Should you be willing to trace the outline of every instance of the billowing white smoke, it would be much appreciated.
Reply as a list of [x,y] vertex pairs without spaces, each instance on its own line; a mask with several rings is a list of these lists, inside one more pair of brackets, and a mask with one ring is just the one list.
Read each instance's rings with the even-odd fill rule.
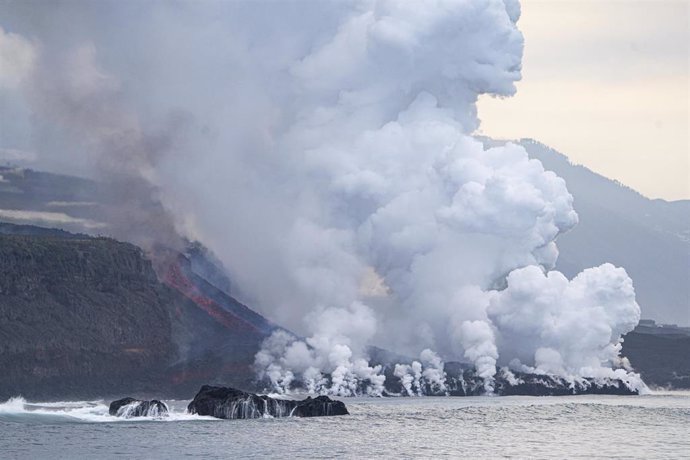
[[[640,317],[631,280],[623,269],[606,264],[599,267],[587,269],[569,282],[561,273],[554,271],[544,273],[536,267],[527,267],[511,272],[507,279],[508,287],[503,291],[491,293],[487,314],[499,332],[499,356],[512,357],[511,367],[524,371],[559,375],[574,378],[579,376],[602,377],[621,377],[626,375],[625,371],[613,371],[613,367],[625,367],[619,356],[620,348],[619,337],[636,327]],[[625,380],[636,379],[635,375],[629,376]]]
[[[155,177],[165,204],[176,214],[178,229],[204,241],[224,260],[244,300],[306,338],[276,332],[256,356],[256,368],[281,392],[300,380],[310,391],[347,395],[361,390],[380,395],[384,380],[379,367],[370,365],[365,346],[375,344],[415,357],[423,349],[420,361],[396,367],[406,392],[417,395],[427,385],[444,392],[443,362],[430,349],[448,359],[470,359],[490,392],[498,365],[572,377],[612,375],[618,363],[620,335],[632,329],[640,315],[630,280],[622,269],[604,266],[586,271],[570,282],[552,269],[558,255],[555,238],[578,222],[565,182],[513,144],[487,149],[470,134],[478,127],[475,104],[479,95],[512,96],[520,71],[523,41],[517,26],[519,3],[507,0],[442,0],[427,2],[368,0],[349,3],[314,2],[304,13],[304,3],[211,3],[154,7],[158,30],[135,22],[127,26],[134,37],[145,38],[139,52],[159,65],[144,68],[145,79],[127,79],[138,118],[136,134],[170,109],[166,104],[180,105],[199,131],[187,130],[186,140],[164,156],[145,152],[146,177]],[[108,119],[97,127],[107,133],[121,133],[126,120]],[[187,46],[167,49],[176,33]],[[223,18],[222,26],[207,27],[210,18]],[[112,68],[131,68],[132,62]]]
[[[487,150],[467,133],[474,128],[474,104],[479,93],[512,94],[512,82],[518,78],[521,38],[514,26],[515,13],[511,17],[499,2],[442,2],[418,12],[410,3],[382,3],[344,21],[332,38],[293,67],[298,85],[335,102],[302,116],[282,141],[284,150],[297,156],[311,179],[303,187],[321,208],[310,224],[318,235],[338,232],[326,254],[355,254],[362,270],[371,266],[391,293],[387,302],[378,302],[377,312],[394,334],[380,333],[375,337],[397,350],[413,352],[416,347],[432,347],[447,353],[457,352],[474,363],[490,392],[499,357],[514,358],[509,344],[499,351],[499,345],[515,340],[544,342],[540,335],[526,330],[523,336],[505,337],[493,298],[512,291],[493,291],[512,270],[528,267],[541,273],[553,267],[557,256],[555,237],[578,222],[564,182],[528,156],[522,148],[512,145]],[[589,362],[589,367],[569,365],[547,369],[560,375],[597,375],[602,366],[611,366],[620,335],[633,328],[640,313],[633,297],[622,294],[615,307],[627,320],[603,341],[579,342],[570,348],[574,359]],[[330,290],[344,271],[337,263],[311,257],[305,289],[314,284]],[[395,368],[408,393],[418,394],[422,387],[422,365],[415,362]],[[587,304],[574,304],[575,317],[596,329],[611,329],[617,317],[589,316]],[[603,290],[620,290],[621,284],[600,274],[600,286],[590,285],[595,297]],[[324,341],[318,322],[311,324],[315,335],[306,342],[328,343],[327,350],[342,344],[343,340]],[[545,351],[539,346],[520,362],[540,363]],[[283,369],[313,374],[314,369],[291,368],[283,359]],[[327,274],[325,282],[315,282],[314,272]],[[542,286],[534,286],[533,296],[539,297]],[[332,364],[318,369],[330,374]],[[544,315],[540,329],[551,321]],[[510,300],[504,306],[511,312]],[[553,304],[558,309],[570,306]]]

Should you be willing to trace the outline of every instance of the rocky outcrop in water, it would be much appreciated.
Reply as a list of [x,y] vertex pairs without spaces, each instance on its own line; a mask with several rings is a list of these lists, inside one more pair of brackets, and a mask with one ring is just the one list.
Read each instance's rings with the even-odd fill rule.
[[192,402],[188,406],[188,411],[193,414],[205,415],[225,419],[241,419],[269,417],[306,417],[348,415],[349,413],[343,402],[331,399],[325,396],[321,396],[314,398],[309,397],[302,401],[277,399],[262,395],[258,395],[227,387],[218,387],[205,385],[199,391]]
[[139,400],[129,397],[127,397],[122,399],[111,402],[109,409],[109,414],[112,416],[116,416],[125,418],[136,417],[153,417],[168,416],[168,408],[166,404],[158,400]]

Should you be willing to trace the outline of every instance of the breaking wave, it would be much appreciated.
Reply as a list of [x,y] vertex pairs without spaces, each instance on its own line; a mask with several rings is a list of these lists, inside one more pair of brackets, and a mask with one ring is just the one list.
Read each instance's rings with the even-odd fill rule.
[[0,422],[9,422],[35,424],[90,423],[158,422],[195,421],[215,421],[220,419],[190,414],[186,412],[186,402],[166,401],[170,410],[167,416],[126,418],[109,415],[108,406],[103,400],[87,401],[41,402],[28,402],[22,397],[14,397],[0,404]]

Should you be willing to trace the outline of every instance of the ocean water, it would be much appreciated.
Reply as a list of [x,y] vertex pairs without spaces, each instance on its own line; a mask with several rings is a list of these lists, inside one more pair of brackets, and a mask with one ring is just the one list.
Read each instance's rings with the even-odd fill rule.
[[339,417],[238,420],[219,420],[185,414],[186,401],[167,401],[172,410],[171,416],[163,419],[137,419],[121,420],[107,415],[107,401],[36,403],[15,399],[0,404],[0,459],[159,458],[535,458],[690,458],[690,392],[667,392],[641,396],[506,397],[485,397],[357,398],[343,399],[352,415]]

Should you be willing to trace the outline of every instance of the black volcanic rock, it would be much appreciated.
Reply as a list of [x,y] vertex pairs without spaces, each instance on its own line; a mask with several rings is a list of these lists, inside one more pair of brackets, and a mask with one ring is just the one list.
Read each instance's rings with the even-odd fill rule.
[[[521,372],[508,372],[501,368],[494,378],[494,394],[500,396],[558,396],[592,394],[629,395],[635,395],[640,394],[638,390],[628,387],[625,382],[619,379],[602,379],[584,378],[571,381],[555,375],[533,374]],[[480,396],[486,394],[485,383],[472,366],[466,363],[446,362],[444,368],[446,376],[446,389],[442,391],[436,391],[427,383],[422,390],[423,394],[437,396]],[[389,365],[385,370],[386,379],[385,384],[386,396],[406,395],[399,378],[394,375]]]
[[236,419],[259,418],[266,416],[277,417],[286,417],[290,416],[307,417],[345,415],[349,414],[345,406],[341,401],[333,400],[325,396],[314,398],[309,397],[301,401],[276,399],[263,395],[258,395],[227,387],[218,387],[205,385],[199,391],[192,402],[187,406],[190,413],[225,419]]
[[[556,396],[594,394],[629,395],[635,395],[640,394],[637,390],[629,388],[621,379],[600,379],[586,378],[571,382],[564,378],[553,375],[532,374],[519,372],[506,373],[502,371],[495,376],[494,387],[494,394],[502,396]],[[446,366],[448,395],[453,396],[478,396],[486,393],[483,379],[475,374],[474,369],[461,367],[449,362]]]
[[109,409],[109,414],[112,416],[126,417],[124,418],[148,416],[151,417],[163,416],[167,416],[168,412],[168,408],[166,404],[158,400],[139,400],[129,397],[111,402]]
[[291,416],[304,417],[327,416],[340,415],[350,415],[344,403],[340,401],[333,400],[326,396],[318,396],[314,398],[309,397],[302,401],[298,401]]
[[632,395],[636,395],[640,393],[628,387],[623,381],[616,379],[599,380],[588,378],[574,382],[570,382],[565,379],[556,376],[518,373],[514,373],[517,381],[511,382],[502,377],[497,378],[495,392],[503,396],[515,395],[546,396],[580,395],[587,394]]

